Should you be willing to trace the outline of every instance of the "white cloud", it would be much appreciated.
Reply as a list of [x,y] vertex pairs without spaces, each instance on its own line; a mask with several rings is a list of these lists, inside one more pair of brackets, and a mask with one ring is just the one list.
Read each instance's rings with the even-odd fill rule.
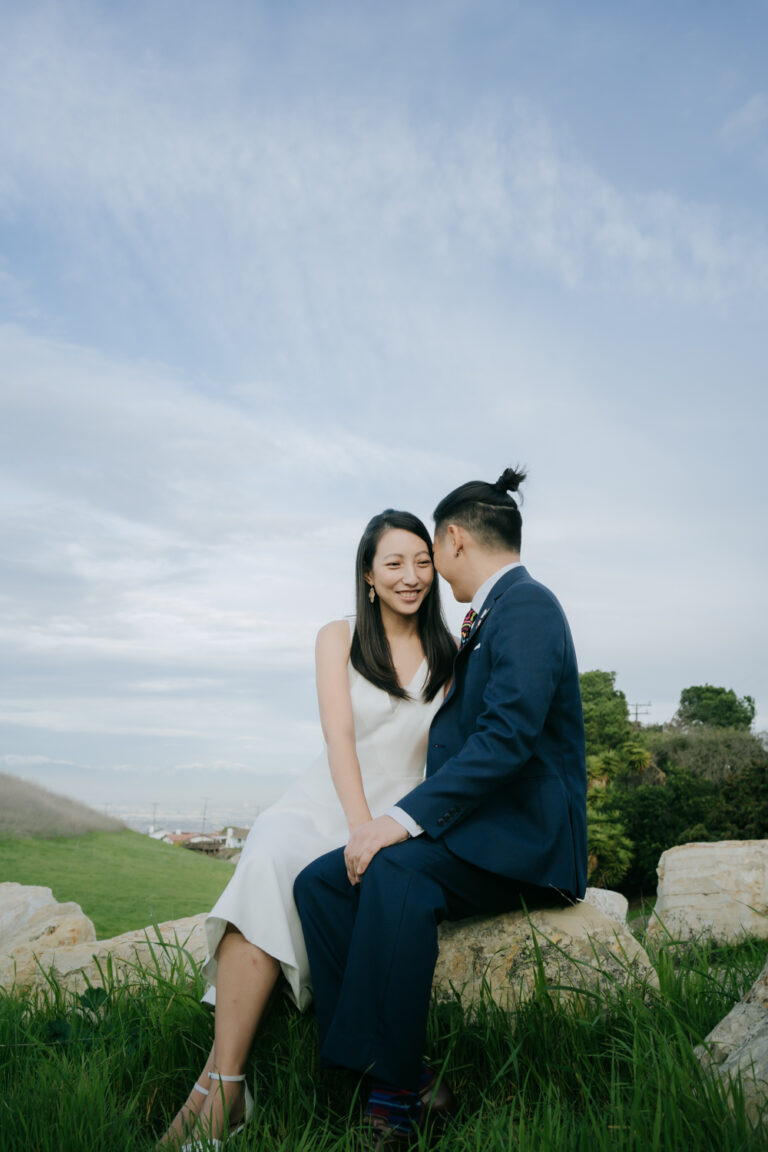
[[[643,186],[596,161],[535,89],[495,84],[446,108],[414,97],[417,50],[403,61],[403,93],[380,92],[378,75],[338,73],[335,21],[307,5],[302,36],[286,36],[278,69],[254,29],[265,6],[229,4],[209,50],[172,27],[182,5],[113,8],[70,1],[24,5],[9,13],[0,47],[0,102],[15,113],[0,120],[0,234],[9,236],[0,289],[18,323],[0,328],[0,505],[5,557],[0,579],[0,638],[7,656],[3,745],[10,756],[61,755],[75,763],[188,765],[188,780],[210,765],[299,764],[316,730],[311,644],[316,626],[351,609],[351,561],[364,520],[387,503],[428,515],[443,492],[472,476],[492,476],[519,456],[532,467],[525,512],[527,557],[567,604],[587,663],[616,668],[634,698],[676,700],[681,687],[704,676],[765,697],[764,678],[750,652],[763,649],[761,508],[763,384],[762,330],[768,250],[763,219],[704,186],[695,199],[679,190],[654,163]],[[764,97],[758,92],[731,120],[723,139],[732,144],[764,131]],[[375,42],[377,28],[358,10],[353,34]],[[723,598],[713,532],[735,595]],[[448,69],[428,85],[453,82]]]
[[768,98],[764,93],[759,92],[750,97],[729,119],[723,126],[721,133],[722,138],[726,144],[733,146],[751,143],[763,137],[765,130],[768,125]]
[[[224,74],[247,71],[235,48],[201,69],[182,60],[124,56],[111,36],[54,21],[35,36],[8,37],[1,70],[0,97],[19,111],[0,130],[1,165],[16,174],[4,197],[27,225],[54,236],[77,294],[92,280],[106,286],[118,270],[120,303],[131,312],[141,309],[142,293],[159,300],[187,324],[232,353],[239,365],[276,330],[291,329],[294,361],[306,343],[354,342],[361,309],[377,311],[385,335],[397,327],[409,301],[397,302],[406,268],[412,287],[466,275],[490,258],[554,274],[565,287],[711,301],[745,289],[763,293],[768,283],[768,244],[759,222],[730,218],[717,207],[660,190],[640,194],[604,176],[529,98],[485,99],[448,127],[393,104],[380,108],[336,92],[334,103],[266,98],[259,88],[235,100]],[[732,123],[754,123],[762,116],[762,97],[755,97]],[[44,75],[57,100],[43,99],[38,77]]]

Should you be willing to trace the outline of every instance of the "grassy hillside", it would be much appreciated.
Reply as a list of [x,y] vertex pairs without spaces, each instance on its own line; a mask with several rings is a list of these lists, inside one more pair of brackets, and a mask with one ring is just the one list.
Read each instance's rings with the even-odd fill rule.
[[125,827],[120,821],[102,814],[84,805],[49,791],[32,783],[11,775],[0,773],[0,840],[16,837],[78,836],[91,831],[116,831]]
[[207,911],[219,896],[233,871],[232,863],[210,859],[186,849],[153,841],[139,833],[124,829],[117,832],[90,832],[85,835],[43,839],[21,838],[0,840],[0,880],[50,887],[57,901],[76,901],[93,921],[99,938],[104,938],[154,923]]

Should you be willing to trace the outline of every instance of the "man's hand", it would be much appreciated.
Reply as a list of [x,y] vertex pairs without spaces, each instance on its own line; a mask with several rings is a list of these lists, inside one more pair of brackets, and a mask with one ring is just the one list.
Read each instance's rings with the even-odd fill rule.
[[380,849],[407,839],[409,834],[404,827],[388,815],[383,815],[355,828],[352,832],[344,853],[345,862],[349,880],[352,885],[358,884],[369,863]]

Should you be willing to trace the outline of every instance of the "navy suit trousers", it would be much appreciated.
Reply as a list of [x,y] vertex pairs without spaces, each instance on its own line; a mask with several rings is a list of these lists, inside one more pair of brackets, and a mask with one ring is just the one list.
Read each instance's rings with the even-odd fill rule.
[[493,874],[457,857],[441,841],[422,836],[385,848],[376,855],[356,887],[348,882],[342,848],[324,855],[304,869],[295,882],[294,894],[303,927],[313,980],[322,1062],[369,1073],[399,1088],[415,1089],[418,1085],[434,969],[438,953],[437,928],[442,919],[455,920],[478,914],[494,914],[515,909],[565,903],[561,894]]

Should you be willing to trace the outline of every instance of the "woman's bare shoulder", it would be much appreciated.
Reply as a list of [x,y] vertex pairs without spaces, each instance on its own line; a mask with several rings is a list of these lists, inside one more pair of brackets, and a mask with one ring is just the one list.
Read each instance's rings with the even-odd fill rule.
[[350,620],[345,619],[331,621],[321,627],[317,634],[316,645],[318,651],[344,653],[348,657],[351,644],[352,629]]

